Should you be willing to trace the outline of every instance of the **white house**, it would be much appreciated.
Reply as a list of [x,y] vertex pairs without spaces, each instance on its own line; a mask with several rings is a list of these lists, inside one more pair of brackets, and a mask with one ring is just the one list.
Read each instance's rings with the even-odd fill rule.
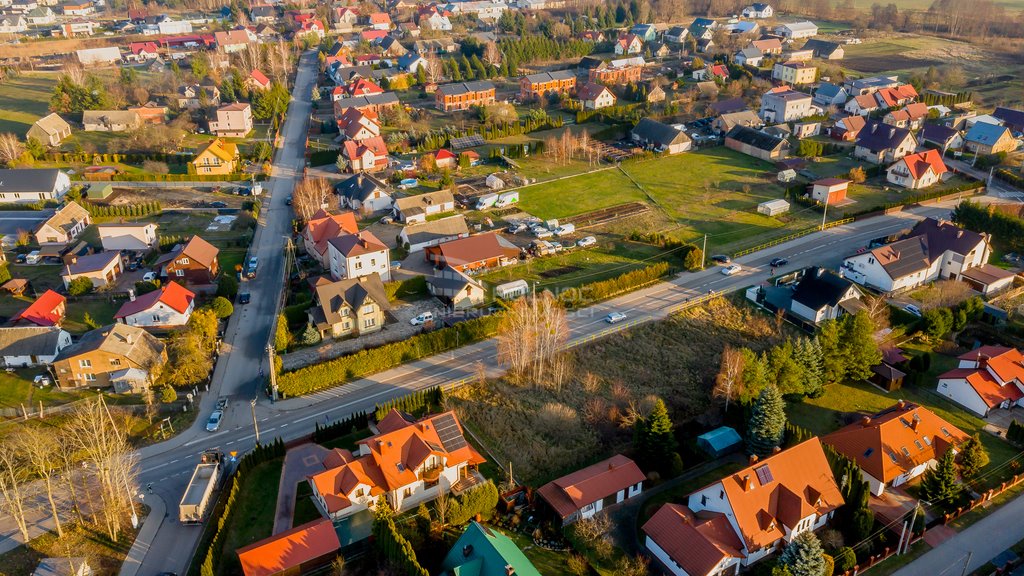
[[643,526],[645,547],[669,573],[675,576],[714,576],[739,573],[741,567],[750,565],[778,550],[799,534],[821,528],[844,501],[818,438],[813,438],[762,460],[752,457],[752,465],[688,495],[687,504],[665,504]]
[[339,195],[342,206],[365,214],[392,209],[393,199],[387,185],[381,181],[368,174],[359,173],[336,185],[335,192]]
[[563,525],[589,518],[609,507],[641,494],[645,475],[631,459],[619,454],[550,482],[539,488],[537,493],[562,520]]
[[154,328],[163,328],[183,326],[187,324],[194,309],[195,294],[176,282],[171,281],[158,289],[140,296],[136,296],[133,290],[129,290],[129,301],[124,303],[115,315],[115,320],[131,326]]
[[608,107],[614,106],[616,102],[615,96],[607,86],[600,84],[588,82],[584,84],[577,89],[577,97],[582,103],[585,109],[595,110]]
[[436,31],[452,31],[452,24],[449,18],[434,11],[428,18],[419,20],[420,27],[425,25],[430,29]]
[[328,240],[328,258],[331,275],[335,280],[350,279],[377,273],[385,283],[390,280],[390,253],[388,247],[368,230],[364,230],[354,234],[347,234]]
[[51,364],[61,350],[71,344],[71,337],[69,333],[56,326],[27,326],[25,327],[0,327],[0,359],[3,367],[16,368]]
[[33,203],[42,201],[59,200],[71,188],[71,182],[68,174],[56,169],[0,169],[0,203]]
[[402,244],[406,246],[410,253],[424,250],[427,246],[434,246],[441,243],[469,236],[469,230],[464,216],[460,214],[432,221],[411,224],[404,227],[400,233],[399,238]]
[[85,66],[117,63],[121,61],[122,57],[119,48],[115,46],[109,47],[81,49],[76,51],[77,58],[81,64]]
[[901,400],[895,405],[878,413],[873,414],[823,437],[822,441],[854,461],[859,466],[863,480],[868,482],[871,493],[876,496],[881,496],[887,486],[892,487],[900,486],[917,477],[936,465],[938,459],[949,450],[955,451],[969,436],[926,408]]
[[401,222],[409,224],[425,222],[429,216],[451,212],[455,210],[454,198],[451,192],[447,190],[440,190],[423,194],[395,199],[393,205],[394,217]]
[[773,9],[768,3],[755,3],[744,8],[740,14],[745,18],[755,18],[759,19],[766,18],[770,18],[775,14]]
[[126,222],[124,223],[106,223],[97,225],[97,229],[102,246],[105,251],[118,251],[122,250],[133,251],[145,251],[156,247],[158,239],[157,234],[157,223],[138,223]]
[[483,480],[476,468],[486,460],[464,439],[462,427],[453,411],[431,415],[416,421],[408,420],[397,410],[393,410],[377,424],[378,434],[358,442],[358,449],[354,454],[348,450],[335,448],[323,460],[324,471],[308,476],[314,500],[323,514],[335,521],[375,507],[377,499],[383,496],[394,511],[403,512],[434,499],[441,493],[462,494]]
[[804,320],[815,324],[837,318],[845,312],[856,312],[860,307],[859,301],[862,295],[858,288],[850,281],[822,268],[814,267],[807,269],[793,291],[790,312]]
[[1024,405],[1024,357],[1018,349],[999,346],[983,346],[959,356],[958,367],[939,376],[937,391],[973,413],[986,418],[992,409],[1005,409]]
[[901,240],[845,258],[842,270],[846,277],[861,285],[889,293],[913,288],[940,279],[960,279],[966,270],[982,266],[987,262],[991,252],[989,235],[965,230],[951,223],[929,218],[920,222]]
[[940,151],[931,149],[919,153],[908,155],[899,160],[887,169],[887,181],[896,185],[911,189],[919,189],[928,187],[941,181],[942,176],[949,171],[943,162]]
[[70,202],[60,208],[48,219],[39,225],[34,231],[36,242],[42,246],[49,245],[65,245],[76,239],[91,223],[90,214],[76,202]]

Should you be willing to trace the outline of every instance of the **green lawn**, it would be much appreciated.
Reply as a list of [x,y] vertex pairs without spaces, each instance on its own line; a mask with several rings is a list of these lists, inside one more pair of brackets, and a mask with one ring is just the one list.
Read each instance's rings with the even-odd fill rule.
[[233,515],[224,528],[226,534],[223,543],[220,574],[224,575],[241,573],[240,566],[236,550],[271,535],[273,530],[279,483],[283,465],[283,457],[257,465],[248,473],[233,505]]
[[299,483],[296,494],[296,501],[294,507],[292,526],[293,527],[321,518],[322,516],[312,499],[312,491],[307,481],[303,481]]
[[498,530],[508,536],[524,553],[540,574],[547,576],[570,576],[574,574],[568,569],[567,562],[568,552],[558,552],[538,547],[534,544],[531,538],[518,532],[509,532],[492,526],[491,530]]
[[562,218],[630,202],[645,201],[647,197],[629,179],[615,168],[611,168],[532,186],[521,188],[519,207],[526,212],[543,219]]
[[0,132],[12,132],[23,139],[26,132],[36,120],[49,113],[48,104],[53,88],[56,84],[56,73],[26,73],[6,80],[0,84]]

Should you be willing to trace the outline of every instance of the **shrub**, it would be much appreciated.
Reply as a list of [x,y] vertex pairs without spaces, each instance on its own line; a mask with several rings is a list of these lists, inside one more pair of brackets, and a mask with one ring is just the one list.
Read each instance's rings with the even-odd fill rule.
[[233,314],[233,305],[228,299],[222,296],[218,296],[210,303],[209,307],[219,319],[223,319],[227,318]]
[[463,525],[479,514],[485,519],[490,518],[498,502],[498,492],[492,481],[489,480],[485,483],[477,486],[460,496],[451,499],[448,517],[449,521],[452,525]]
[[851,547],[843,547],[836,552],[833,558],[834,562],[834,573],[841,574],[851,570],[857,565],[857,560],[855,552]]
[[175,389],[171,386],[167,385],[168,386],[163,386],[160,390],[160,401],[164,403],[174,403],[177,399],[177,394]]
[[135,292],[139,295],[141,295],[155,291],[159,289],[159,281],[153,280],[155,281],[137,281],[134,286]]
[[631,271],[610,279],[584,285],[579,288],[567,290],[559,295],[559,299],[566,308],[572,308],[606,299],[651,283],[668,274],[672,267],[666,262],[660,262],[644,268]]
[[233,274],[225,273],[219,277],[216,295],[223,298],[232,299],[237,295],[238,289],[238,282],[236,278]]
[[72,296],[80,296],[92,292],[94,287],[91,279],[84,277],[79,277],[71,281],[68,286],[68,294]]

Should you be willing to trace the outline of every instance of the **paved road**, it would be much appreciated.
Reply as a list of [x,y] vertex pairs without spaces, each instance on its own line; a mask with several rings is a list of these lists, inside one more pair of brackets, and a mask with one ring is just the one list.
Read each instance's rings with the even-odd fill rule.
[[[959,576],[965,573],[969,574],[1018,542],[1024,539],[1024,522],[1019,521],[1024,513],[1024,497],[1018,496],[994,512],[909,564],[895,572],[893,576],[917,576],[922,574],[932,576]],[[963,568],[968,563],[966,572]]]

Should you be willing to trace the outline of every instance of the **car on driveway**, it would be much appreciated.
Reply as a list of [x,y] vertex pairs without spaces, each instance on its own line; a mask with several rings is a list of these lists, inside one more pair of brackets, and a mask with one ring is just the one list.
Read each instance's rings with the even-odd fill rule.
[[223,417],[223,412],[220,410],[215,410],[211,415],[206,425],[206,430],[209,432],[213,432],[217,431],[220,427]]
[[921,309],[917,306],[913,304],[906,304],[903,308],[905,311],[917,317],[922,317],[922,313]]
[[417,326],[425,324],[434,320],[433,312],[424,312],[415,317],[410,320],[410,325]]
[[786,265],[789,263],[788,259],[781,257],[775,257],[770,262],[770,267],[777,267]]
[[151,271],[145,273],[142,278],[143,281],[151,282],[156,280],[157,276],[156,272]]
[[608,314],[605,318],[605,322],[610,324],[614,324],[624,320],[627,318],[627,314],[620,312],[613,312]]
[[731,262],[731,258],[729,256],[722,254],[718,254],[711,256],[711,260],[717,263],[722,264],[728,264]]
[[739,265],[733,264],[722,269],[722,274],[729,276],[739,273],[743,269]]

